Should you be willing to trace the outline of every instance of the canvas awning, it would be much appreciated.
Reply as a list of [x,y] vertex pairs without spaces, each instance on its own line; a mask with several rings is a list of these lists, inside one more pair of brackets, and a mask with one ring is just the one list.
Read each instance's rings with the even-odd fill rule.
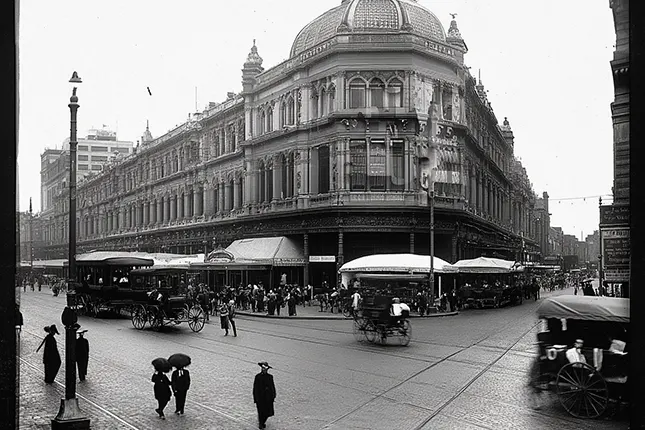
[[[409,274],[416,273],[430,274],[430,255],[404,254],[376,254],[359,258],[346,263],[340,268],[339,272],[353,272],[372,273],[376,272],[403,273]],[[455,271],[449,263],[437,257],[433,257],[433,268],[435,273],[451,273]]]
[[542,318],[560,318],[597,321],[619,322],[630,323],[630,300],[625,298],[596,297],[577,295],[562,295],[545,299],[540,305],[537,310],[537,314]]
[[484,257],[480,257],[475,259],[471,259],[461,260],[453,264],[453,267],[457,269],[459,273],[478,273],[482,274],[495,273],[509,273],[515,268],[515,262],[501,259]]
[[82,265],[97,265],[120,266],[151,266],[154,264],[154,260],[146,253],[115,251],[96,251],[79,255],[76,256],[76,263]]
[[234,256],[234,261],[237,262],[243,261],[258,264],[268,264],[274,266],[304,266],[306,262],[302,248],[293,240],[283,236],[278,237],[254,238],[236,240],[225,249]]

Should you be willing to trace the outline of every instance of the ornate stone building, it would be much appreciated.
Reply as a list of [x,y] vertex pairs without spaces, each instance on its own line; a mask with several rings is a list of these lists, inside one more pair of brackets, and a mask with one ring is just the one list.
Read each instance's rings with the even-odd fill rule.
[[[345,0],[304,27],[294,40],[289,59],[265,71],[255,41],[242,70],[242,92],[189,117],[189,121],[160,137],[144,142],[135,154],[111,165],[78,187],[78,250],[109,249],[195,253],[230,244],[234,239],[285,235],[297,240],[308,263],[300,278],[318,285],[324,275],[333,283],[337,269],[345,261],[376,252],[429,253],[429,204],[423,181],[435,182],[435,255],[449,261],[485,255],[513,258],[538,253],[532,210],[536,199],[525,171],[513,153],[513,133],[507,119],[500,127],[481,82],[476,82],[463,64],[467,48],[453,19],[447,34],[438,18],[414,0]],[[64,257],[66,241],[53,242],[43,250],[46,258]]]

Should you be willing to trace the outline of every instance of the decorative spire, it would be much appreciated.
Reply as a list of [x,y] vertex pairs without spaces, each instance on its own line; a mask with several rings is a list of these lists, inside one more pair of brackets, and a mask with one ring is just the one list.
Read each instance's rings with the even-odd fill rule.
[[451,13],[452,20],[448,31],[448,37],[450,38],[459,39],[463,39],[457,26],[457,24],[455,18],[458,15],[455,13]]
[[141,143],[144,144],[149,142],[153,140],[153,138],[149,129],[149,120],[147,120],[146,123],[146,129],[142,137],[141,138]]
[[[30,196],[29,203],[29,213],[31,214],[33,213],[32,206],[32,199]],[[74,73],[76,73],[75,71]]]
[[259,56],[257,48],[255,43],[256,41],[257,40],[253,39],[253,45],[250,52],[247,57],[247,60],[244,65],[245,67],[247,66],[256,65],[261,66],[261,65],[263,61],[261,57]]

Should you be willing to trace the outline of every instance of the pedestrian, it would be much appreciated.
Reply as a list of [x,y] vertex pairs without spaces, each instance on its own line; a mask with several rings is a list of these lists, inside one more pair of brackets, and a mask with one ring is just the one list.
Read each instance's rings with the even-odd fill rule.
[[48,385],[53,383],[61,365],[61,360],[57,345],[56,339],[53,337],[59,333],[55,324],[44,328],[44,331],[48,333],[36,351],[37,352],[44,346],[43,360],[45,371],[45,381]]
[[236,313],[235,304],[234,300],[230,300],[228,306],[228,320],[233,330],[233,334],[235,338],[237,336],[235,320]]
[[266,428],[266,421],[269,417],[274,416],[274,408],[273,404],[276,397],[276,391],[273,378],[273,375],[268,373],[268,369],[273,368],[266,362],[261,362],[257,364],[261,367],[261,372],[256,375],[255,378],[253,388],[253,396],[258,412],[259,428],[262,429]]
[[219,307],[220,319],[221,324],[221,328],[225,330],[225,336],[229,335],[228,334],[229,328],[229,312],[227,304],[224,302],[222,302]]
[[87,374],[88,363],[89,359],[89,341],[83,336],[88,330],[83,330],[78,332],[79,337],[76,340],[76,359],[78,370],[79,380],[84,381]]
[[172,373],[171,380],[171,384],[174,395],[175,396],[176,406],[175,414],[180,415],[184,415],[184,410],[187,392],[190,387],[190,375],[188,370],[183,367],[177,367],[175,371]]
[[154,390],[155,398],[158,402],[158,408],[154,410],[158,413],[160,419],[165,419],[164,410],[170,399],[172,395],[171,392],[171,383],[165,373],[159,370],[156,370],[151,379],[154,384]]

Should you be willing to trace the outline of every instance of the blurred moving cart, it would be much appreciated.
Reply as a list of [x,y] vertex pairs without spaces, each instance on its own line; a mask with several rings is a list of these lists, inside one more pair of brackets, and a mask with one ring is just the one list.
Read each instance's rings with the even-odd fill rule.
[[367,294],[363,299],[363,302],[358,312],[354,313],[353,330],[354,335],[357,341],[361,342],[365,339],[371,343],[387,344],[387,339],[393,337],[397,339],[400,345],[407,346],[411,339],[412,331],[408,311],[403,311],[401,316],[395,317],[390,314],[390,309],[394,296],[377,294],[371,295]]
[[[537,311],[541,325],[541,329],[537,336],[539,348],[539,354],[531,368],[532,384],[537,389],[553,391],[557,394],[561,404],[572,416],[580,418],[598,418],[628,402],[628,389],[626,389],[629,365],[628,359],[630,308],[629,299],[567,295],[562,295],[545,299],[540,305]],[[585,362],[571,362],[567,357],[567,352],[579,338],[584,342],[581,350]],[[613,404],[614,408],[608,408]]]

